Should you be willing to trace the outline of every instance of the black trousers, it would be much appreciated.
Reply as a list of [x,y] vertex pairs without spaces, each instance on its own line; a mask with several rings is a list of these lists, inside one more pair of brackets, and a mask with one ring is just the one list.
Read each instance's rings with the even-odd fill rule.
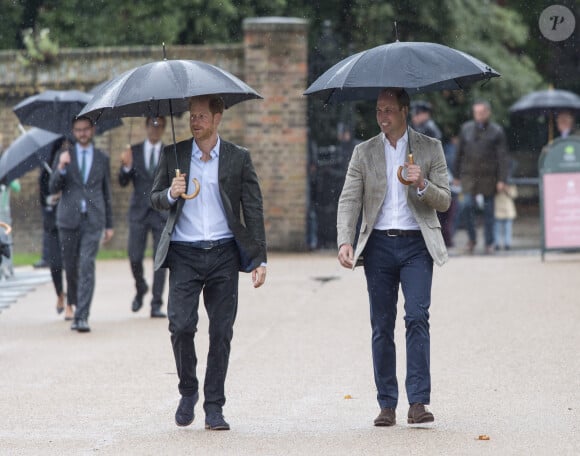
[[[151,232],[153,239],[153,257],[154,257],[163,229],[165,222],[156,215],[150,216],[140,223],[130,222],[129,228],[128,247],[128,252],[131,269],[135,282],[136,290],[138,294],[143,294],[146,287],[146,282],[144,276],[144,269],[143,265],[144,255],[146,248],[148,232]],[[152,309],[160,309],[163,303],[163,294],[166,276],[166,268],[161,268],[154,272],[152,288],[153,298],[151,302]]]
[[197,330],[199,299],[201,292],[209,320],[209,348],[204,385],[204,409],[206,413],[221,411],[225,401],[224,385],[228,366],[234,322],[237,314],[239,269],[240,263],[239,254],[235,241],[205,250],[181,244],[171,243],[168,251],[167,262],[170,271],[168,309],[169,327],[179,381],[179,391],[182,396],[191,396],[198,392],[198,380],[196,374],[197,359],[195,350],[194,335]]

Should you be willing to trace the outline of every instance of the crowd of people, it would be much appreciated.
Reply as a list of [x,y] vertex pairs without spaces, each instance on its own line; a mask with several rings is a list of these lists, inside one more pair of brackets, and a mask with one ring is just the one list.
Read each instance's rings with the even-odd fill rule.
[[[223,139],[217,132],[226,106],[220,96],[200,96],[190,98],[190,128],[192,137],[166,149],[161,140],[166,126],[165,117],[148,117],[145,121],[146,139],[138,144],[128,145],[122,153],[117,177],[120,185],[133,187],[128,213],[129,232],[128,245],[129,266],[135,283],[135,295],[130,305],[132,312],[139,312],[150,289],[144,274],[144,259],[149,233],[153,240],[154,271],[151,286],[150,318],[168,318],[179,383],[180,401],[175,416],[177,426],[187,426],[193,422],[195,405],[199,399],[194,336],[197,330],[199,301],[201,295],[208,314],[210,342],[204,388],[205,427],[211,430],[229,430],[222,411],[225,400],[224,386],[238,302],[238,272],[250,273],[254,288],[260,287],[266,280],[266,247],[262,197],[258,180],[248,150]],[[96,128],[89,117],[77,116],[72,121],[71,130],[74,143],[64,139],[54,143],[50,159],[53,168],[42,169],[39,177],[40,199],[43,217],[43,257],[36,267],[49,267],[57,298],[56,312],[71,322],[70,329],[79,333],[90,333],[89,319],[95,287],[95,262],[100,246],[114,237],[109,156],[92,144]],[[162,310],[167,270],[169,274],[167,313]],[[0,198],[8,201],[10,188],[0,186]]]
[[[442,144],[442,134],[432,117],[432,106],[424,101],[412,103],[404,88],[384,88],[377,97],[376,116],[380,134],[354,146],[338,205],[337,225],[338,261],[346,269],[364,264],[371,315],[373,364],[379,411],[374,426],[394,426],[398,396],[394,334],[399,286],[404,293],[406,314],[408,423],[424,425],[435,421],[429,408],[431,390],[429,318],[433,265],[444,265],[458,225],[462,223],[468,234],[466,252],[473,255],[477,241],[477,214],[483,215],[484,253],[491,254],[497,249],[511,249],[517,190],[509,181],[510,167],[506,137],[502,127],[491,120],[492,111],[488,101],[476,101],[472,107],[473,119],[462,125],[458,134]],[[149,233],[153,240],[154,270],[151,286],[150,318],[168,318],[180,396],[174,420],[178,426],[189,426],[194,420],[194,408],[200,397],[194,336],[197,330],[199,300],[202,295],[209,319],[209,352],[203,389],[206,430],[229,430],[223,414],[225,382],[238,303],[239,272],[248,272],[256,289],[266,282],[267,259],[263,207],[259,181],[247,150],[222,138],[217,132],[224,113],[224,102],[219,96],[202,96],[189,99],[191,138],[166,148],[161,141],[167,121],[162,116],[145,119],[146,139],[123,150],[117,176],[120,186],[133,186],[128,215],[128,257],[136,291],[129,308],[138,313],[150,288],[144,273],[144,258]],[[93,145],[94,125],[90,118],[80,116],[72,120],[73,144],[65,139],[54,144],[51,158],[52,170],[42,169],[39,180],[44,231],[43,260],[50,269],[57,298],[56,311],[72,322],[70,329],[82,333],[90,332],[89,319],[95,285],[95,262],[100,246],[114,237],[109,157]],[[576,134],[573,114],[563,110],[556,121],[561,135]],[[162,310],[167,270],[169,274],[167,313]],[[0,203],[6,199],[7,186],[0,186]],[[411,149],[414,161],[406,156]]]
[[[433,109],[430,103],[421,100],[410,104],[410,126],[417,131],[430,137],[442,140],[450,181],[450,188],[452,196],[450,207],[446,212],[437,212],[446,247],[455,247],[454,236],[457,230],[461,228],[467,231],[468,241],[463,250],[468,254],[474,254],[477,243],[477,224],[481,217],[483,224],[483,252],[488,255],[500,250],[511,250],[513,242],[513,223],[517,216],[515,201],[518,195],[516,185],[511,183],[515,166],[509,156],[506,136],[503,128],[492,120],[492,108],[488,102],[483,100],[472,103],[472,119],[462,125],[457,135],[444,140],[440,130],[432,117]],[[556,115],[556,124],[560,137],[564,138],[572,134],[580,136],[580,131],[575,130],[576,121],[573,111],[561,110]]]

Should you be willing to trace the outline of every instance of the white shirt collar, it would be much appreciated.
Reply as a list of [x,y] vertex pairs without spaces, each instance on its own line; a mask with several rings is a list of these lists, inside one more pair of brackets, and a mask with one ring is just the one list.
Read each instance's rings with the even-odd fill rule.
[[144,145],[145,143],[145,149],[151,151],[156,151],[161,143],[160,141],[155,144],[151,143],[148,139],[145,139]]
[[[218,135],[216,145],[211,149],[210,154],[211,158],[214,159],[219,157],[219,153],[221,141],[219,136]],[[201,159],[202,155],[202,151],[201,150],[198,146],[195,140],[193,140],[192,143],[192,156],[197,157],[195,158]]]
[[[403,146],[404,149],[406,149],[408,142],[408,131],[406,128],[404,135],[398,140],[396,145],[399,146],[399,145]],[[389,140],[387,139],[385,134],[383,133],[382,132],[381,137],[382,141],[385,146],[390,144]]]

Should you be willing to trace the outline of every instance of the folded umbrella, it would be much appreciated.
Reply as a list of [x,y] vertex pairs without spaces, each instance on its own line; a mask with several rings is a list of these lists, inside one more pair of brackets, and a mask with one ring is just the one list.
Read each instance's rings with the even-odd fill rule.
[[55,142],[60,139],[62,135],[37,128],[33,128],[28,131],[17,138],[4,152],[0,157],[0,181],[9,182],[40,166],[44,166],[50,169],[49,163],[51,152]]

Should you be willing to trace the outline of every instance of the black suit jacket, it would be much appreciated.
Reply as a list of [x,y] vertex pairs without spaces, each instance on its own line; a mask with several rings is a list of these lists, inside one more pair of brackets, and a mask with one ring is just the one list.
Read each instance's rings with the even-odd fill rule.
[[[161,224],[167,220],[167,211],[157,211],[151,207],[150,195],[154,180],[154,176],[150,174],[144,156],[144,143],[141,143],[131,146],[133,159],[132,167],[127,173],[122,165],[119,172],[118,177],[119,184],[124,187],[133,182],[134,190],[131,197],[128,218],[130,223],[141,223],[149,217],[154,217],[159,218]],[[161,151],[160,155],[162,155],[163,146],[161,146]]]
[[[49,180],[49,187],[51,195],[62,190],[62,195],[58,205],[56,223],[59,228],[76,229],[83,223],[87,223],[91,229],[100,230],[113,227],[111,199],[109,158],[102,152],[94,147],[93,159],[87,182],[83,183],[74,147],[70,151],[71,162],[66,168],[66,173],[62,174],[57,168],[59,158],[55,158],[55,166]],[[84,198],[86,202],[87,216],[86,222],[81,219],[81,202]]]
[[[262,198],[260,187],[248,150],[221,139],[218,174],[220,193],[229,228],[233,232],[240,254],[240,271],[250,272],[266,260],[266,246]],[[172,206],[169,201],[167,194],[177,168],[187,174],[188,194],[194,190],[189,173],[193,138],[177,143],[177,164],[173,145],[165,147],[159,161],[151,194],[152,207],[159,210],[169,210],[169,216],[156,252],[155,269],[166,266],[165,262],[173,229],[180,216],[185,200],[181,198]]]

